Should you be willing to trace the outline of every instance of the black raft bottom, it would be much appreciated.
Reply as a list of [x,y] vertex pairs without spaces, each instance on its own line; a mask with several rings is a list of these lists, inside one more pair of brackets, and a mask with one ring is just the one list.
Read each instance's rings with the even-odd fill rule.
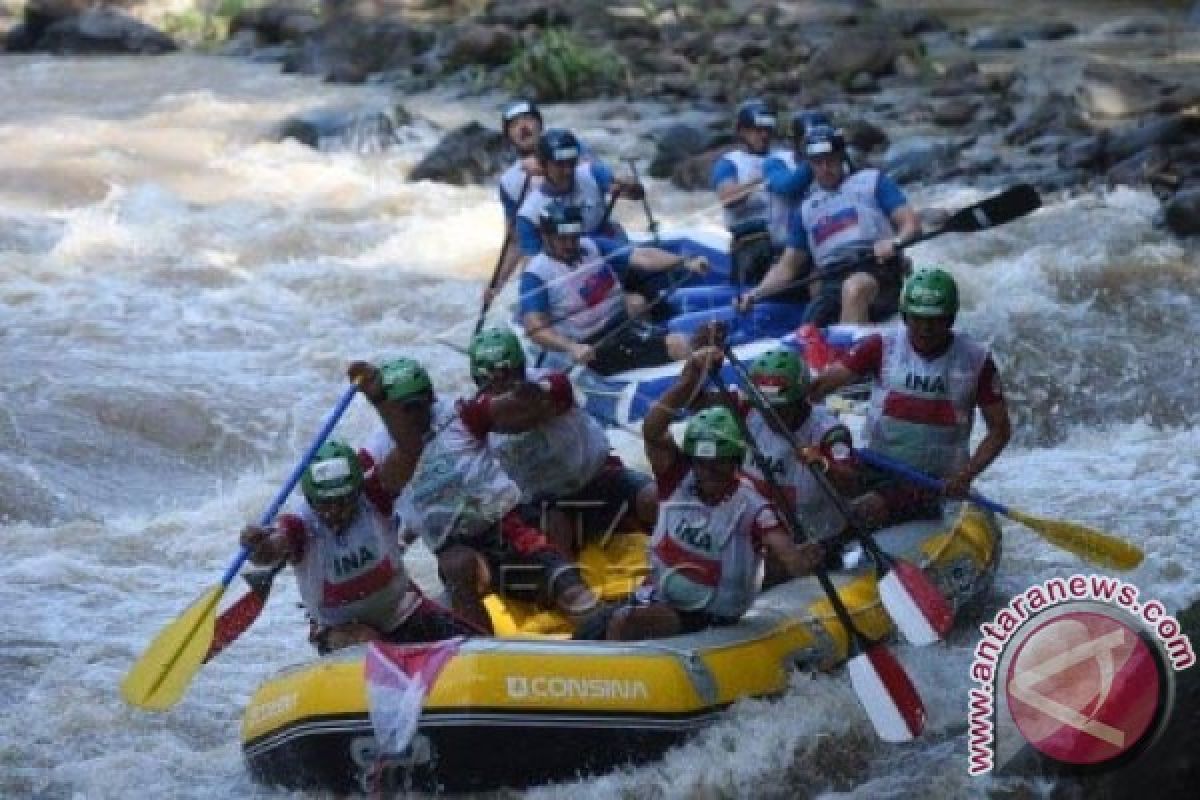
[[713,716],[715,710],[702,714],[640,719],[627,715],[610,719],[598,718],[589,726],[546,720],[539,724],[501,723],[441,724],[426,717],[405,754],[379,762],[374,736],[368,720],[363,717],[307,720],[244,745],[244,753],[250,773],[259,782],[293,788],[321,788],[337,792],[387,792],[408,790],[453,792],[502,788],[521,788],[605,773],[619,766],[654,761]]

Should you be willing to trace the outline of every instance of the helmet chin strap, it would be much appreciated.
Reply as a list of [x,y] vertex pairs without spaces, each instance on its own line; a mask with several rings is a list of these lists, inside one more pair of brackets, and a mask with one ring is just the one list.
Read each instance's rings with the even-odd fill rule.
[[556,259],[566,264],[574,266],[578,264],[582,258],[583,251],[577,240],[575,245],[567,249],[565,248],[553,254]]

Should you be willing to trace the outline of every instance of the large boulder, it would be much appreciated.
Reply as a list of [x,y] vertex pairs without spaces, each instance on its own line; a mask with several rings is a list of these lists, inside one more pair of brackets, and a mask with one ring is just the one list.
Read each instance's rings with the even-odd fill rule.
[[672,176],[676,168],[682,161],[706,151],[718,144],[719,137],[708,129],[683,123],[675,123],[655,134],[656,152],[648,170],[649,175],[656,178],[668,178]]
[[1099,25],[1092,34],[1095,38],[1116,39],[1139,36],[1158,36],[1167,33],[1171,26],[1171,22],[1164,17],[1156,14],[1123,17]]
[[347,83],[362,83],[372,74],[409,66],[415,58],[429,51],[434,43],[434,35],[428,28],[409,24],[398,19],[376,20],[345,16],[329,20],[313,35],[305,39],[302,44],[284,63],[285,71],[322,75],[331,81]]
[[177,46],[173,39],[155,28],[144,23],[121,10],[135,6],[134,0],[30,0],[22,11],[22,22],[8,31],[4,41],[4,49],[13,52],[43,51],[61,54],[103,54],[116,53],[155,54],[176,50]]
[[[1179,236],[1191,236],[1200,234],[1200,187],[1177,192],[1165,205],[1165,221],[1170,230]],[[1192,710],[1193,714],[1200,715],[1200,702]]]
[[501,66],[510,60],[518,45],[518,37],[512,29],[504,25],[489,25],[467,22],[452,29],[445,50],[444,58],[447,66],[452,68],[467,65]]
[[1025,145],[1045,135],[1080,130],[1081,122],[1073,102],[1063,94],[1051,93],[1028,111],[1019,116],[1015,122],[1004,132],[1004,139],[1008,144]]
[[1085,68],[1073,95],[1081,112],[1088,117],[1116,118],[1138,116],[1158,110],[1165,99],[1173,93],[1176,87],[1166,84],[1150,75],[1109,63],[1091,62]]
[[711,176],[712,168],[717,159],[731,148],[726,146],[705,152],[685,159],[677,165],[671,176],[671,183],[679,188],[690,191],[697,190],[707,190],[711,188]]
[[895,60],[900,51],[895,37],[882,30],[855,30],[837,33],[816,49],[809,62],[808,69],[811,76],[818,79],[829,79],[845,83],[861,73],[876,76],[892,73]]
[[277,140],[293,139],[315,149],[348,149],[357,152],[377,152],[385,149],[396,142],[396,129],[411,122],[411,117],[403,107],[398,106],[390,112],[378,109],[335,107],[313,109],[290,116],[283,121],[276,132]]
[[272,45],[301,40],[316,33],[321,28],[321,22],[313,12],[290,3],[273,3],[264,7],[242,9],[230,20],[229,33],[231,38],[243,31],[250,30],[254,32],[262,44]]
[[409,181],[428,180],[459,185],[480,184],[501,171],[507,163],[506,141],[500,132],[486,127],[477,122],[470,122],[446,135],[438,144],[412,171],[408,177]]
[[546,27],[554,25],[570,25],[572,18],[574,4],[563,3],[556,0],[491,0],[482,16],[484,21],[520,28],[527,26]]
[[36,49],[59,54],[112,54],[116,53],[159,54],[177,50],[178,46],[170,36],[122,12],[106,9],[90,9],[76,16],[60,19],[47,26],[37,41]]
[[912,137],[891,144],[883,157],[883,168],[892,178],[901,183],[933,180],[955,167],[960,157],[962,149],[961,144],[948,140],[923,137]]

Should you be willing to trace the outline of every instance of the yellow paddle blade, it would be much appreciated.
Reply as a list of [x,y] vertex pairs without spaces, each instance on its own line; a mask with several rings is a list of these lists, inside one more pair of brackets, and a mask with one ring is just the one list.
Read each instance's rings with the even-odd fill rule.
[[149,710],[164,711],[179,702],[191,680],[200,667],[213,639],[217,605],[224,590],[224,585],[217,585],[196,601],[178,618],[161,632],[129,671],[121,685],[121,691],[125,700],[132,705]]
[[1008,508],[1007,516],[1031,529],[1053,544],[1078,556],[1086,562],[1099,566],[1128,571],[1138,566],[1145,556],[1140,548],[1118,537],[1098,531],[1078,523],[1045,519]]

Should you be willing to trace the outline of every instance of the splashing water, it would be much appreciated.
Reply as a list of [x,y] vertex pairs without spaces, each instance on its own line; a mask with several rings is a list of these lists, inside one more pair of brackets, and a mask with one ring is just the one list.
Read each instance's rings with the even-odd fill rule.
[[[294,586],[283,579],[254,629],[200,673],[184,702],[169,715],[151,716],[124,707],[115,688],[124,672],[160,627],[217,578],[236,551],[236,531],[262,511],[342,389],[347,361],[403,353],[426,361],[440,390],[449,394],[469,387],[464,360],[435,337],[471,321],[503,232],[492,189],[405,183],[405,173],[436,140],[434,124],[419,121],[384,149],[315,151],[268,135],[284,116],[335,101],[385,109],[391,101],[381,89],[331,87],[256,65],[179,54],[154,60],[9,58],[0,80],[0,255],[0,347],[0,517],[6,556],[0,568],[0,796],[291,797],[249,782],[234,731],[254,686],[280,667],[309,658]],[[1200,274],[1196,254],[1152,227],[1155,201],[1145,192],[1124,189],[1057,199],[1029,218],[991,232],[938,238],[913,249],[916,260],[948,265],[964,286],[962,325],[993,345],[1018,422],[1018,440],[979,484],[985,492],[1015,506],[1124,533],[1145,546],[1148,558],[1129,579],[1173,608],[1194,598],[1200,551],[1197,450],[1200,374],[1192,343],[1200,329]],[[930,707],[930,734],[918,746],[896,753],[874,740],[842,676],[796,677],[786,698],[740,703],[714,727],[654,765],[533,792],[534,797],[635,795],[655,797],[808,795],[830,790],[849,797],[954,796],[980,793],[1001,783],[968,781],[963,757],[967,674],[972,638],[968,630],[944,648],[896,648]],[[660,114],[651,103],[620,124],[598,122],[612,109],[595,104],[549,110],[609,159],[647,152],[637,134]],[[997,595],[1080,568],[1070,557],[1013,528],[1009,532]],[[447,127],[475,117],[490,123],[497,104],[427,95],[403,100],[415,115]],[[713,198],[652,183],[652,199],[664,229],[695,222]],[[942,187],[916,194],[917,203],[954,208],[983,196],[968,187]],[[356,402],[338,434],[359,441],[376,425],[371,410]],[[417,551],[410,559],[419,582],[436,584],[431,558]],[[641,229],[640,209],[618,211],[629,228]]]

